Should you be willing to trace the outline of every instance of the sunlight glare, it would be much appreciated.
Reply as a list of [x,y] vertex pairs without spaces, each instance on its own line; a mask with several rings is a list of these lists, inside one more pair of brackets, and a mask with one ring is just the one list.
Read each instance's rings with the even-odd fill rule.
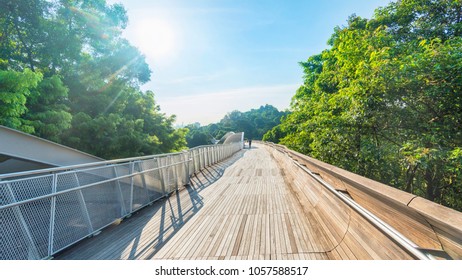
[[141,52],[145,54],[149,58],[156,60],[162,60],[173,55],[176,50],[176,41],[174,28],[168,21],[159,19],[141,19],[135,26],[135,45],[137,45]]

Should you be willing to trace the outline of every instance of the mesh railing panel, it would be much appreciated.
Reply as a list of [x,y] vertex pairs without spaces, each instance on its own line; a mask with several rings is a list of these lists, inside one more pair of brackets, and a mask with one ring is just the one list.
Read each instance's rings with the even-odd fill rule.
[[89,222],[87,213],[85,210],[85,205],[81,198],[80,190],[71,192],[56,196],[55,216],[53,230],[54,228],[53,241],[53,251],[56,252],[76,242],[89,235],[92,231],[91,225]]
[[87,189],[82,190],[83,202],[89,215],[91,223],[93,229],[99,229],[111,223],[115,220],[120,217],[121,211],[121,203],[118,196],[117,188],[114,182],[103,183]]

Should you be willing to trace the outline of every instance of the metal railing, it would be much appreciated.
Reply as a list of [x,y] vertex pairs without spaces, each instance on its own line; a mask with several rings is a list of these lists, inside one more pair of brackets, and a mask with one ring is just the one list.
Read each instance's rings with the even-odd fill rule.
[[101,229],[166,196],[180,187],[189,183],[190,176],[208,166],[228,158],[242,148],[242,142],[224,145],[202,146],[179,153],[164,154],[54,168],[0,175],[0,260],[13,259],[45,259],[87,237],[98,233]]

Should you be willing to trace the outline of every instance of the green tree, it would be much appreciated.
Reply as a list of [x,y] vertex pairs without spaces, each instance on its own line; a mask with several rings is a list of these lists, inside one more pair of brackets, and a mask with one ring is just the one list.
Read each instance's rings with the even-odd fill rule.
[[68,89],[63,83],[60,77],[55,75],[48,78],[43,79],[33,91],[27,100],[26,106],[28,110],[24,116],[27,120],[27,123],[34,127],[34,134],[47,139],[57,142],[61,142],[61,133],[71,127],[72,116],[70,112],[70,108],[66,105]]
[[30,69],[26,69],[22,72],[19,72],[11,70],[8,71],[0,70],[0,124],[13,128],[22,130],[30,133],[34,131],[33,127],[28,125],[23,116],[27,111],[26,103],[28,96],[30,96],[32,90],[36,88],[38,84],[42,79],[42,75],[39,73],[33,73]]

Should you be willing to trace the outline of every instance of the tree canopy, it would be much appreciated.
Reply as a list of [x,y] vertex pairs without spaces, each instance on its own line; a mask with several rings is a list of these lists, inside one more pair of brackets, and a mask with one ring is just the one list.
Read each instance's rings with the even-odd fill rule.
[[142,92],[138,87],[150,80],[151,71],[142,54],[126,40],[120,36],[128,20],[124,7],[119,4],[108,5],[105,0],[2,0],[0,6],[0,124],[14,128],[106,158],[111,158],[159,153],[179,150],[186,146],[184,129],[173,130],[174,116],[167,116],[161,112],[152,92]]
[[366,19],[354,15],[349,18],[346,26],[336,28],[328,43],[331,47],[301,63],[305,74],[303,85],[298,89],[291,102],[291,112],[280,124],[264,136],[266,140],[275,141],[324,161],[460,210],[462,207],[462,2],[449,0],[402,0],[376,10],[373,19]]

